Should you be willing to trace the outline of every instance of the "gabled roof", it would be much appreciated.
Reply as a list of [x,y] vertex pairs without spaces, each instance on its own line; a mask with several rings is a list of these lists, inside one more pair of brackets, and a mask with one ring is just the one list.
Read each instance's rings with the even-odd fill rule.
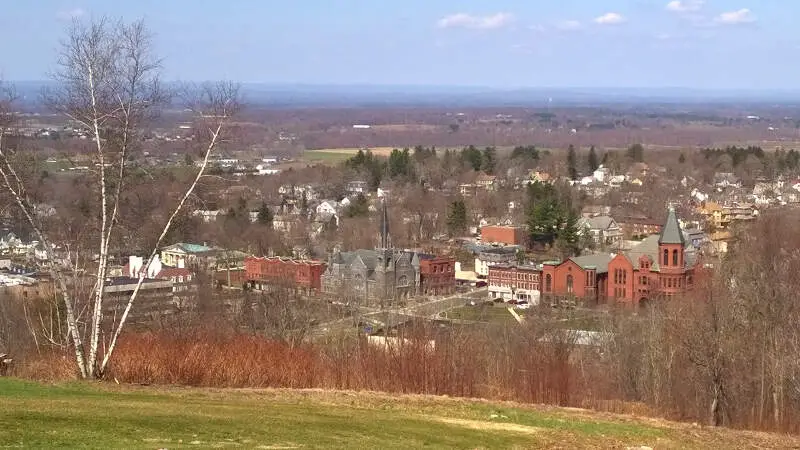
[[599,274],[608,272],[608,265],[612,259],[612,256],[607,254],[597,254],[595,255],[588,255],[570,258],[570,260],[582,268],[585,269],[593,268]]
[[204,253],[209,252],[215,250],[212,248],[204,245],[188,243],[177,243],[164,248],[165,251],[174,251],[178,250],[188,254]]
[[685,239],[679,224],[676,213],[673,207],[670,207],[665,225],[664,226],[658,241],[659,244],[676,244],[685,245]]
[[587,218],[583,218],[579,219],[578,225],[581,227],[587,227],[591,230],[605,230],[609,229],[613,225],[617,225],[612,217],[605,215],[598,216]]

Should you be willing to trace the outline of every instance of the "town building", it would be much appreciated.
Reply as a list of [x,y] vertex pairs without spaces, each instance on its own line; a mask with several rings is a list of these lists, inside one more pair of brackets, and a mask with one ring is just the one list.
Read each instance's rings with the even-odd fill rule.
[[515,262],[519,248],[515,246],[510,246],[508,247],[491,247],[480,251],[475,260],[475,271],[477,276],[485,278],[489,276],[489,268],[494,265],[501,264],[509,264]]
[[[160,320],[177,312],[180,305],[174,294],[174,283],[168,279],[146,279],[142,281],[137,295],[135,308],[131,308],[128,320],[128,324],[144,324]],[[139,283],[139,279],[128,276],[120,276],[107,278],[104,288],[105,301],[103,307],[103,313],[106,318],[119,318],[125,310],[131,296]]]
[[682,230],[674,209],[670,207],[667,219],[660,234],[649,236],[628,251],[615,254],[597,254],[570,258],[565,261],[544,262],[542,266],[541,291],[543,300],[551,304],[574,304],[581,303],[587,306],[608,303],[623,303],[633,305],[643,305],[655,298],[680,294],[693,285],[694,271],[697,264],[698,252],[693,243],[692,236]]
[[622,233],[621,228],[611,216],[604,215],[589,217],[583,217],[577,221],[578,234],[591,238],[595,245],[600,246],[613,246],[618,244],[622,238]]
[[417,295],[420,290],[420,255],[416,253],[397,249],[392,246],[389,233],[389,222],[387,208],[384,201],[380,225],[380,244],[374,249],[361,249],[347,252],[337,251],[332,254],[325,270],[321,276],[322,291],[329,295],[352,299],[363,304],[391,304]]
[[449,257],[438,257],[433,255],[423,254],[419,254],[420,292],[423,295],[449,295],[454,293],[456,284],[455,271],[456,259]]
[[163,264],[180,268],[206,269],[215,265],[219,250],[205,245],[186,243],[176,243],[161,250],[161,260]]
[[507,302],[512,300],[519,301],[525,301],[534,305],[538,305],[540,300],[541,282],[540,284],[542,271],[541,267],[530,265],[499,264],[489,267],[488,284],[489,299],[501,299]]
[[351,181],[347,183],[346,187],[346,191],[349,195],[366,194],[368,191],[368,182],[361,180],[354,180],[356,181]]
[[481,241],[485,243],[497,243],[509,245],[525,245],[527,234],[525,227],[494,225],[488,225],[480,227]]
[[495,190],[497,177],[496,176],[482,173],[476,177],[475,184],[478,188],[486,190],[491,191]]
[[259,290],[263,290],[278,286],[301,290],[309,292],[314,291],[320,291],[322,287],[321,277],[326,268],[326,264],[320,261],[312,260],[300,260],[278,257],[249,257],[244,260],[246,279],[249,286]]
[[588,306],[606,303],[605,291],[608,269],[608,265],[613,256],[606,254],[598,254],[570,258],[562,262],[556,261],[543,263],[542,270],[542,299],[552,305],[573,305],[580,302]]
[[659,234],[662,229],[662,222],[656,219],[650,218],[644,215],[627,215],[618,218],[616,221],[625,237],[630,238],[644,237],[654,234]]
[[608,265],[608,276],[606,297],[611,300],[641,306],[653,299],[661,296],[672,297],[685,291],[693,285],[693,277],[697,259],[697,252],[682,230],[674,209],[671,207],[660,235],[655,235],[648,237],[630,251],[616,255]]

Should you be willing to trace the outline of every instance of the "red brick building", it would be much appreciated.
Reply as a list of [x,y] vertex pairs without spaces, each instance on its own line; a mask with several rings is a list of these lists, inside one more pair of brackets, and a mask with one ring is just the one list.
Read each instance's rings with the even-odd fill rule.
[[647,236],[661,233],[663,224],[659,219],[652,219],[645,216],[630,215],[622,217],[616,220],[624,235],[629,238],[637,236]]
[[254,288],[261,289],[269,285],[277,285],[291,287],[299,289],[317,291],[321,290],[321,276],[326,268],[326,264],[320,261],[312,260],[296,260],[288,258],[274,257],[246,257],[245,262],[245,272],[248,283]]
[[489,267],[488,283],[489,299],[501,299],[505,301],[515,300],[518,301],[526,301],[532,304],[538,304],[540,299],[541,282],[541,268],[531,265],[500,264]]
[[661,233],[649,236],[629,251],[614,255],[591,255],[571,258],[563,262],[548,262],[542,265],[541,290],[544,300],[553,303],[580,301],[587,305],[619,302],[634,305],[643,305],[649,300],[663,296],[670,297],[685,291],[693,285],[697,257],[695,249],[686,239],[679,223],[674,209],[670,208],[666,222],[661,228]]
[[606,296],[610,299],[635,305],[641,305],[658,296],[670,297],[683,292],[694,284],[694,274],[697,263],[696,253],[691,244],[687,242],[679,223],[674,209],[670,208],[667,219],[660,234],[648,237],[630,251],[616,256],[608,265],[609,277]]
[[610,255],[598,254],[571,258],[563,262],[547,262],[542,265],[542,295],[549,303],[559,303],[566,301],[582,300],[584,304],[591,305],[605,303],[606,299],[605,295],[608,270],[608,265],[612,258]]
[[526,241],[526,230],[524,227],[506,226],[485,226],[480,229],[482,243],[500,243],[510,245],[523,245]]
[[441,257],[423,254],[419,254],[420,292],[423,295],[448,295],[454,293],[456,284],[455,273],[455,259],[448,257]]

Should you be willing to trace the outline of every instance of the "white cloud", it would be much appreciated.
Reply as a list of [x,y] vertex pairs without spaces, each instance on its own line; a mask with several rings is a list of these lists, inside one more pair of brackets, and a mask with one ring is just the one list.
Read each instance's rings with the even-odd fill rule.
[[62,20],[69,20],[81,17],[87,13],[83,9],[79,8],[75,8],[70,10],[60,11],[57,13],[57,17]]
[[577,30],[582,28],[581,22],[574,20],[567,20],[556,23],[555,26],[558,30],[566,31],[570,31]]
[[514,19],[512,14],[501,12],[483,16],[472,15],[465,13],[458,13],[446,16],[437,21],[438,28],[458,28],[481,29],[485,30],[502,28],[510,24]]
[[724,12],[715,18],[714,22],[724,25],[735,25],[755,22],[755,18],[750,10],[745,8],[734,11]]
[[613,12],[610,12],[595,18],[594,21],[596,24],[603,25],[616,25],[625,22],[625,18],[621,15]]
[[672,12],[682,13],[691,12],[695,12],[701,9],[704,3],[704,0],[673,0],[666,5],[665,9]]

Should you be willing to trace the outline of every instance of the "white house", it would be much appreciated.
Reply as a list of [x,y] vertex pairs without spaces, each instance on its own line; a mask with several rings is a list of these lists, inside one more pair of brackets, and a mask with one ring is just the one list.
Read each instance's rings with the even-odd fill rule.
[[579,233],[584,236],[590,236],[597,245],[614,245],[619,243],[622,237],[621,229],[612,217],[603,215],[592,217],[584,217],[579,220],[577,225]]
[[600,165],[593,173],[593,177],[595,181],[602,183],[604,183],[606,179],[610,174],[610,170],[602,165]]
[[216,222],[219,216],[225,214],[220,210],[196,210],[192,212],[192,216],[201,218],[202,221],[206,223]]
[[608,178],[608,182],[609,186],[614,187],[618,187],[622,185],[626,180],[626,177],[623,175],[615,175],[617,176],[612,176]]
[[336,201],[332,200],[325,200],[321,202],[317,206],[315,211],[318,216],[323,215],[338,215],[338,205],[339,205]]

